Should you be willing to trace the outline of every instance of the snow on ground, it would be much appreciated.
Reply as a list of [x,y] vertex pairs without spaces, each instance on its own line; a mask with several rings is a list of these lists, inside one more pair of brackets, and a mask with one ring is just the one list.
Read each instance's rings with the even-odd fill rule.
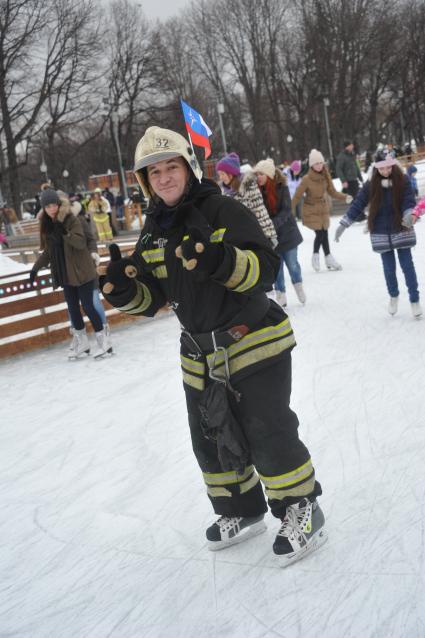
[[18,262],[12,259],[0,251],[0,275],[16,274],[22,271],[28,271],[30,267],[27,265]]
[[[305,308],[296,303],[292,287],[288,287],[289,311],[299,344],[294,351],[293,407],[300,417],[300,434],[309,447],[324,491],[320,501],[326,516],[329,542],[315,553],[285,570],[278,567],[271,548],[279,522],[267,515],[268,532],[241,544],[213,554],[207,550],[203,531],[214,519],[190,445],[178,359],[178,323],[171,315],[114,330],[115,356],[107,360],[67,363],[65,344],[2,362],[2,425],[0,432],[1,547],[0,635],[30,638],[168,638],[360,638],[424,638],[425,632],[424,496],[425,418],[423,383],[425,359],[425,320],[413,320],[402,279],[400,309],[395,318],[387,315],[387,298],[379,256],[373,254],[363,224],[354,224],[331,249],[343,265],[343,272],[313,272],[310,263],[313,233],[303,228],[305,241],[299,249],[308,300]],[[421,289],[425,293],[425,220],[417,224],[418,246],[414,253]],[[332,237],[338,220],[332,219]]]

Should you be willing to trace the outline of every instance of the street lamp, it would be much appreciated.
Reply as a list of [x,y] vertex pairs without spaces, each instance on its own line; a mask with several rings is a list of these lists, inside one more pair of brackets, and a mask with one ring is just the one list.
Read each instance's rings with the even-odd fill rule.
[[120,179],[122,186],[124,200],[128,199],[128,194],[126,181],[126,177],[122,162],[122,158],[120,145],[119,138],[119,115],[117,110],[113,110],[111,114],[112,131],[117,154],[119,174],[121,179]]
[[67,193],[68,189],[68,182],[67,182],[69,175],[69,173],[67,169],[64,169],[62,173],[63,179],[64,177],[64,182],[65,190]]
[[330,158],[332,161],[333,155],[332,143],[331,141],[330,130],[328,116],[328,108],[330,105],[330,101],[328,97],[323,97],[324,112],[325,120],[326,131]]
[[44,173],[45,177],[45,181],[48,182],[47,167],[46,163],[45,162],[43,157],[40,165],[40,169],[41,173]]
[[225,108],[224,109],[224,104],[222,102],[218,102],[217,106],[219,121],[223,147],[224,152],[227,156],[227,146],[224,128],[222,114],[224,114]]
[[400,101],[400,117],[401,137],[402,145],[404,148],[405,140],[404,124],[403,111],[403,101],[404,93],[401,89],[398,92],[398,97]]

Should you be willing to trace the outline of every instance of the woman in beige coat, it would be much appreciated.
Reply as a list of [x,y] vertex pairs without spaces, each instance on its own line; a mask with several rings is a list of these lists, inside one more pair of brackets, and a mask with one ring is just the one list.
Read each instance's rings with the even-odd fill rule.
[[330,197],[343,201],[349,204],[353,198],[335,190],[329,171],[325,165],[325,161],[320,151],[313,149],[309,155],[309,171],[302,179],[292,199],[292,205],[293,211],[305,193],[302,205],[302,219],[303,225],[315,231],[315,236],[312,260],[312,265],[315,271],[320,271],[319,251],[322,246],[327,268],[331,270],[342,270],[341,266],[330,253],[328,230],[330,223],[330,212],[331,208]]

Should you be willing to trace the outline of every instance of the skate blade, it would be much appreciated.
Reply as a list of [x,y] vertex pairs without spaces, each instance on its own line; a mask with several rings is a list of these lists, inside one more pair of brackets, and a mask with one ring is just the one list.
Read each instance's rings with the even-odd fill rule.
[[226,541],[207,541],[208,549],[211,551],[217,551],[242,542],[250,538],[265,532],[267,528],[264,519],[246,528],[240,533],[236,536]]
[[97,361],[107,358],[115,354],[112,349],[112,347],[105,352],[102,353],[98,355],[94,355],[93,359]]
[[328,540],[328,536],[326,531],[322,529],[317,532],[311,540],[309,544],[298,551],[290,554],[284,555],[277,555],[279,566],[282,568],[288,567],[290,565],[305,557],[319,548]]
[[85,359],[89,356],[90,356],[90,350],[87,350],[81,353],[82,354],[76,355],[68,356],[68,360],[71,361],[75,361]]

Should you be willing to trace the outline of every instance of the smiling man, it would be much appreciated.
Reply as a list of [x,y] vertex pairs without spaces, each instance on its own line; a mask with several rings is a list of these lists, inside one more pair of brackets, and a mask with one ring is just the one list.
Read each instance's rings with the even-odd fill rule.
[[295,340],[288,317],[279,305],[268,299],[266,292],[271,289],[279,267],[279,260],[253,214],[239,202],[222,195],[214,182],[202,178],[202,172],[188,142],[179,133],[151,126],[140,141],[135,152],[135,174],[144,194],[151,202],[146,222],[132,258],[122,259],[116,246],[111,249],[112,260],[101,283],[107,300],[121,311],[136,315],[153,316],[167,301],[174,310],[182,327],[181,342],[181,366],[193,449],[202,473],[208,495],[218,518],[206,531],[209,547],[215,551],[265,531],[264,517],[267,507],[261,483],[264,487],[272,513],[281,521],[273,549],[283,567],[320,546],[325,540],[324,517],[315,497],[321,493],[308,450],[298,437],[298,418],[289,406],[291,387],[291,353]]

